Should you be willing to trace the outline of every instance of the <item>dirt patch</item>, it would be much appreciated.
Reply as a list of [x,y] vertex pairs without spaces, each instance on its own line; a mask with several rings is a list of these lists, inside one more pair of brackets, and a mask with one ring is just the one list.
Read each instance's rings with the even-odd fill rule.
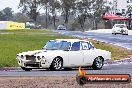
[[75,77],[0,77],[0,88],[132,88],[132,82],[127,84],[86,84],[83,86],[78,85],[76,81]]

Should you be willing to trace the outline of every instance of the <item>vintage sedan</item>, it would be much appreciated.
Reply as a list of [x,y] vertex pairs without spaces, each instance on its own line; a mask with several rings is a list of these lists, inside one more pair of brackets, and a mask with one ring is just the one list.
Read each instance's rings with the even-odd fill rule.
[[63,25],[59,25],[57,28],[57,30],[66,30],[67,28]]
[[101,69],[104,63],[104,61],[109,61],[107,60],[111,59],[111,52],[105,50],[97,49],[92,45],[92,43],[86,40],[74,39],[55,39],[57,40],[52,40],[48,41],[44,47],[40,50],[36,50],[32,51],[24,52],[17,54],[17,58],[16,59],[18,60],[18,64],[20,65],[23,70],[28,71],[33,70],[31,69],[42,68],[47,68],[51,70],[61,70],[62,68],[67,69],[75,67],[83,66],[81,67],[87,67],[91,66],[94,69]]
[[117,34],[128,35],[128,31],[127,26],[126,24],[115,24],[112,29],[112,34],[116,34],[115,35]]

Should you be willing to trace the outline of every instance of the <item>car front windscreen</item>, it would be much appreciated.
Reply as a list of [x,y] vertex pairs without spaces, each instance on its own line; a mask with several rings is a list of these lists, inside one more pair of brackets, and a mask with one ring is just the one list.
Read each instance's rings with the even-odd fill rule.
[[48,50],[68,50],[71,44],[70,42],[64,41],[51,41],[47,42],[43,49]]
[[124,25],[116,25],[116,27],[122,28],[126,28],[126,26]]

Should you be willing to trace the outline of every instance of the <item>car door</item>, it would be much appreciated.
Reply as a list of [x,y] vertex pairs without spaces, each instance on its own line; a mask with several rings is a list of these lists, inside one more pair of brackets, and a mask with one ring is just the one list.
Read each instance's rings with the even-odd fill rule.
[[81,45],[82,45],[83,59],[84,66],[87,66],[92,65],[95,58],[96,57],[95,52],[93,45],[92,45],[88,42],[82,42]]
[[72,45],[71,50],[68,52],[69,56],[69,62],[70,66],[79,66],[83,65],[83,54],[81,49],[80,51],[80,42],[74,42]]

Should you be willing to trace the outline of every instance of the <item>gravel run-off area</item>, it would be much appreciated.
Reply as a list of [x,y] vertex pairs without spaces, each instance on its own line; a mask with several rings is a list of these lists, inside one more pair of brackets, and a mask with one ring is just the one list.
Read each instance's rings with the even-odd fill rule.
[[0,88],[132,88],[132,81],[131,83],[117,84],[116,83],[114,84],[107,83],[106,85],[106,83],[102,84],[88,84],[88,83],[82,86],[81,86],[78,84],[77,83],[75,77],[0,77]]

